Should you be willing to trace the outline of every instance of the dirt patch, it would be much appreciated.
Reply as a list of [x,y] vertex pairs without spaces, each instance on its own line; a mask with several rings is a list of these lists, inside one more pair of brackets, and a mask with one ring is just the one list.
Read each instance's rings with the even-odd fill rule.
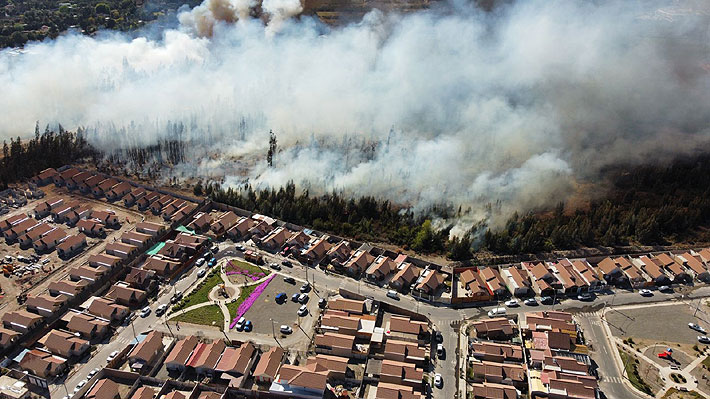
[[663,359],[658,357],[658,354],[664,352],[670,346],[663,344],[659,344],[646,348],[644,351],[644,355],[653,360],[654,362],[663,367],[667,367],[674,364],[682,369],[688,366],[696,358],[677,348],[670,347],[672,350],[672,360]]
[[699,390],[710,397],[710,356],[706,356],[704,361],[693,370],[691,371],[691,375],[697,380],[698,390]]
[[694,391],[686,392],[682,392],[672,388],[665,393],[662,399],[703,399],[704,397],[698,393]]

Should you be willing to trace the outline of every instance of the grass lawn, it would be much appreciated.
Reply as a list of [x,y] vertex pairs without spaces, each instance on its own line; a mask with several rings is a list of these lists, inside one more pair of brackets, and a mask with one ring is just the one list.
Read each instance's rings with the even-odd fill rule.
[[651,388],[642,380],[638,372],[637,360],[626,352],[620,349],[619,348],[619,353],[621,357],[622,361],[625,366],[625,370],[628,378],[633,386],[639,390],[650,395],[653,395]]
[[240,294],[236,301],[232,303],[227,303],[226,305],[229,310],[230,318],[234,319],[236,316],[238,308],[243,301],[255,290],[258,285],[253,285],[249,286],[240,288]]
[[255,275],[259,273],[264,273],[265,276],[267,276],[271,273],[270,269],[261,267],[236,259],[229,259],[233,267],[227,267],[226,272],[241,269]]
[[210,326],[216,326],[220,328],[224,325],[224,320],[222,310],[216,305],[209,305],[192,310],[176,316],[169,320]]
[[173,307],[173,311],[175,311],[191,306],[206,302],[208,301],[208,293],[216,286],[223,283],[218,267],[213,269],[208,275],[209,276],[199,284],[198,288],[194,290],[180,302]]
[[696,391],[682,392],[674,388],[670,388],[662,398],[663,399],[700,399],[705,398]]
[[703,365],[710,369],[710,356],[706,356],[704,360],[702,362]]

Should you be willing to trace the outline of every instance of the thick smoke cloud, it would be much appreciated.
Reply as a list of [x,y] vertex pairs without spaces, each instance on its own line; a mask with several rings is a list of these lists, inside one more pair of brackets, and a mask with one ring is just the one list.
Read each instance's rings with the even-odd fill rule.
[[[710,135],[710,66],[707,5],[674,8],[614,0],[601,2],[533,0],[515,3],[489,13],[464,5],[443,5],[435,10],[400,16],[371,12],[361,22],[329,30],[311,18],[288,19],[300,11],[300,3],[284,0],[264,0],[262,7],[271,22],[248,18],[252,0],[206,0],[200,7],[180,15],[181,28],[165,31],[160,41],[109,34],[96,39],[70,34],[56,40],[28,46],[23,52],[0,52],[0,110],[0,130],[5,138],[30,132],[36,120],[62,123],[66,127],[87,126],[93,142],[105,149],[151,144],[170,133],[168,122],[182,122],[181,138],[191,142],[190,161],[173,172],[225,176],[228,183],[248,179],[255,185],[280,185],[290,180],[318,192],[336,190],[355,195],[372,194],[424,210],[433,204],[448,203],[473,209],[466,219],[491,218],[494,223],[515,210],[522,211],[556,203],[570,195],[576,181],[593,178],[601,168],[619,162],[655,162],[705,146]],[[280,150],[271,169],[264,162],[270,128],[277,133]],[[493,202],[498,213],[490,214],[486,204]]]

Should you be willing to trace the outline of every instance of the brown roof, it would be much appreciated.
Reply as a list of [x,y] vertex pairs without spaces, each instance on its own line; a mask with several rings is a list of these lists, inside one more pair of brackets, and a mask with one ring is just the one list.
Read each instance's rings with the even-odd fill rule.
[[445,279],[444,276],[435,270],[429,270],[429,272],[416,287],[419,290],[425,291],[430,293],[434,291],[438,288],[443,284]]
[[375,260],[366,270],[366,274],[373,275],[377,273],[381,275],[386,276],[395,271],[397,267],[396,263],[390,258],[385,256],[379,255]]
[[494,318],[486,320],[482,320],[475,322],[472,324],[476,330],[480,334],[488,334],[493,333],[500,332],[506,335],[511,335],[513,332],[513,326],[508,319],[504,317]]
[[165,363],[175,363],[186,364],[192,352],[198,344],[197,338],[193,336],[189,336],[177,342],[171,351],[166,358]]
[[355,300],[342,298],[338,298],[329,301],[328,306],[329,309],[346,311],[352,313],[360,314],[364,313],[365,303],[364,301]]
[[74,332],[79,332],[86,335],[89,335],[93,333],[95,327],[104,326],[108,326],[109,323],[106,321],[98,319],[93,316],[81,313],[76,313],[70,312],[71,316],[67,325],[67,329]]
[[20,333],[12,330],[7,329],[0,327],[0,346],[5,347],[14,342],[15,342],[20,335]]
[[62,295],[56,296],[58,297],[53,297],[47,294],[43,294],[39,295],[33,296],[28,296],[26,303],[27,307],[41,308],[53,312],[57,310],[65,303],[69,300],[69,297]]
[[704,265],[700,257],[701,256],[694,256],[689,253],[685,253],[680,256],[685,260],[685,265],[691,269],[697,275],[709,272],[708,271],[708,268]]
[[89,282],[82,280],[75,282],[67,280],[63,280],[50,283],[48,287],[50,291],[57,291],[57,292],[69,295],[74,296],[81,292],[85,288],[89,285]]
[[486,383],[476,383],[472,384],[473,398],[476,399],[514,399],[518,398],[516,388],[510,385],[485,382]]
[[57,250],[64,251],[69,251],[73,247],[82,243],[86,243],[86,236],[80,233],[79,234],[70,236],[57,246]]
[[124,306],[116,304],[111,300],[105,299],[106,298],[95,297],[91,303],[88,309],[89,312],[96,315],[106,319],[112,319],[114,310],[128,312],[128,308]]
[[146,386],[141,386],[143,387],[138,388],[135,392],[131,397],[130,399],[153,399],[153,398],[156,393],[154,389],[150,387]]
[[52,330],[41,338],[38,342],[45,346],[49,350],[53,353],[65,357],[69,357],[82,346],[88,345],[88,341],[74,336],[74,335],[58,330]]
[[154,270],[160,274],[164,274],[170,269],[175,268],[173,267],[179,266],[179,263],[172,261],[151,256],[151,257],[147,258],[145,262],[142,267],[147,270]]
[[240,373],[238,374],[246,375],[248,371],[247,368],[255,350],[254,346],[249,341],[237,348],[231,347],[226,348],[215,368],[218,371]]
[[121,261],[121,258],[103,253],[92,255],[89,256],[89,263],[110,268],[112,268]]
[[13,324],[27,328],[35,323],[44,319],[44,317],[21,309],[22,310],[18,310],[5,313],[2,317],[2,322]]
[[163,345],[162,341],[163,335],[160,331],[151,331],[146,337],[146,338],[133,348],[133,349],[129,354],[129,358],[136,358],[146,362],[150,362],[156,354],[162,349]]
[[107,252],[111,251],[119,253],[122,253],[129,254],[137,249],[137,247],[132,245],[118,242],[113,242],[106,244],[106,250]]
[[518,364],[499,363],[483,361],[474,363],[473,366],[474,374],[478,374],[487,377],[501,377],[516,382],[521,382],[526,380],[526,366]]
[[375,393],[375,399],[420,399],[424,397],[421,393],[415,392],[413,387],[403,385],[381,382],[377,386],[377,390]]
[[66,360],[55,356],[50,353],[36,349],[33,349],[26,353],[20,363],[20,367],[30,371],[34,374],[42,377],[56,374],[60,368],[65,367]]
[[390,331],[395,332],[402,332],[412,334],[419,334],[424,332],[428,330],[428,326],[426,322],[418,321],[411,320],[409,317],[392,315],[390,319],[390,323],[389,327]]
[[188,365],[195,368],[205,368],[214,369],[220,357],[226,346],[223,340],[218,339],[209,344],[201,343],[199,344],[188,361]]
[[314,341],[316,346],[322,346],[334,348],[340,348],[348,350],[352,350],[354,343],[355,337],[350,335],[341,334],[329,332],[324,333],[326,334],[317,334]]
[[404,284],[408,285],[413,283],[419,275],[420,271],[418,268],[411,263],[406,263],[400,266],[399,270],[391,280],[393,282],[398,282],[404,285]]
[[521,270],[515,267],[511,267],[507,269],[507,270],[514,282],[518,289],[519,288],[527,287],[530,288],[531,286],[531,282],[526,274],[521,273]]
[[46,223],[42,223],[27,231],[24,235],[20,237],[20,240],[24,240],[25,236],[31,240],[31,241],[35,241],[45,234],[56,228]]
[[142,290],[128,287],[120,283],[115,283],[112,287],[110,291],[106,295],[106,297],[119,301],[129,302],[134,301],[138,301],[142,300],[146,296],[146,292]]
[[121,237],[122,241],[132,245],[137,245],[135,246],[143,245],[152,238],[150,235],[142,233],[135,231],[128,231],[123,233]]
[[421,382],[423,377],[423,370],[410,363],[396,361],[385,359],[382,363],[380,375],[385,376],[390,376],[400,378],[403,380]]
[[254,370],[253,376],[260,376],[265,375],[270,377],[274,379],[281,363],[283,357],[284,351],[279,347],[273,347],[268,351],[262,355]]
[[88,399],[115,399],[119,394],[118,388],[118,384],[111,380],[106,378],[105,378],[98,381],[89,392],[85,398]]
[[620,270],[618,266],[614,260],[609,257],[607,257],[597,264],[597,267],[601,270],[603,274],[608,275],[614,273],[614,271],[618,269]]
[[153,231],[157,233],[157,232],[163,229],[163,225],[157,223],[145,222],[141,222],[136,224],[136,230]]

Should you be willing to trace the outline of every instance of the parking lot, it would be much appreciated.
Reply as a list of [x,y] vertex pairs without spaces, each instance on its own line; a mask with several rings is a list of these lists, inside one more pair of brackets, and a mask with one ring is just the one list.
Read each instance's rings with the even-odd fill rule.
[[[272,335],[272,318],[277,337],[279,334],[278,330],[281,325],[288,325],[292,327],[295,333],[298,333],[299,319],[297,312],[301,304],[291,300],[291,296],[295,293],[300,293],[299,290],[303,282],[298,281],[294,284],[285,283],[283,277],[279,275],[273,279],[267,288],[261,295],[258,300],[246,313],[244,317],[253,322],[253,332],[260,334]],[[301,317],[301,325],[306,332],[311,335],[310,330],[314,321],[318,316],[318,296],[312,291],[308,293],[309,297],[307,304],[309,312],[305,317]],[[286,293],[287,297],[286,301],[280,304],[276,304],[275,297],[282,292]]]
[[710,329],[710,325],[704,321],[693,317],[694,309],[688,304],[675,304],[663,306],[657,305],[632,309],[613,310],[606,313],[606,318],[613,334],[620,337],[631,337],[635,340],[640,339],[650,343],[659,342],[675,343],[693,345],[697,343],[697,335],[703,335],[687,327],[690,322],[697,323],[706,329]]

